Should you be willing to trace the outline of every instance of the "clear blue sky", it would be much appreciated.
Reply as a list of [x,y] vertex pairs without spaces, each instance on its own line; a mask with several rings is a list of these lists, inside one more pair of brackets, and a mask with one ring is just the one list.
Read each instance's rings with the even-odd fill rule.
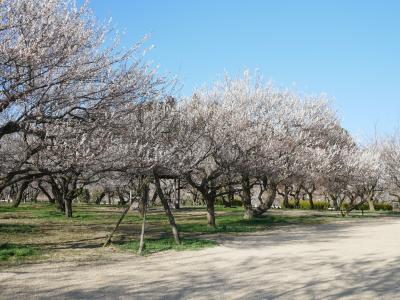
[[279,86],[292,86],[295,82],[295,88],[302,92],[316,93],[325,92],[332,98],[345,127],[358,137],[373,135],[376,126],[380,133],[388,133],[400,126],[400,1],[271,1],[197,0],[166,1],[145,0],[141,1],[127,0],[91,0],[90,6],[100,21],[111,17],[115,27],[125,32],[124,45],[138,41],[144,34],[151,34],[150,43],[156,47],[146,56],[160,66],[162,72],[178,75],[183,84],[182,94],[188,95],[194,87],[210,83],[226,71],[233,74],[237,74],[248,68],[252,70],[259,69],[266,79],[271,79]]

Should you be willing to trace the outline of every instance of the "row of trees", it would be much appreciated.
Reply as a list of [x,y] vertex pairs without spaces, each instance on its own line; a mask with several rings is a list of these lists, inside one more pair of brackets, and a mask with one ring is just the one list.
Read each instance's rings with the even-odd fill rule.
[[[207,219],[210,226],[216,226],[214,208],[217,197],[223,195],[240,195],[244,209],[244,218],[248,219],[265,214],[280,193],[284,204],[287,208],[290,194],[298,201],[302,192],[306,193],[312,208],[314,192],[323,193],[330,198],[335,209],[339,210],[345,201],[349,203],[343,215],[367,201],[373,209],[373,202],[379,194],[386,192],[400,199],[400,140],[398,136],[364,147],[358,146],[343,127],[324,95],[306,95],[275,87],[270,83],[265,83],[259,75],[251,76],[247,71],[239,78],[226,77],[209,87],[197,90],[190,97],[181,98],[174,95],[171,81],[157,74],[155,69],[142,60],[143,42],[121,52],[117,39],[107,26],[97,23],[87,6],[76,7],[74,1],[54,0],[5,0],[0,3],[0,81],[0,193],[12,193],[15,207],[29,190],[38,190],[71,218],[73,200],[88,186],[103,186],[105,190],[113,189],[124,204],[128,199],[139,199],[141,210],[144,215],[148,202],[150,189],[160,199],[170,222],[176,241],[179,242],[179,236],[162,179],[179,179],[180,188],[190,189],[201,195],[206,205]],[[256,208],[251,201],[257,185],[259,204]]]

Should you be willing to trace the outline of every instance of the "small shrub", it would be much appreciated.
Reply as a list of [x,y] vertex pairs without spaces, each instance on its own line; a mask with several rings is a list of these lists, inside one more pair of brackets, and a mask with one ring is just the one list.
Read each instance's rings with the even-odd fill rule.
[[[329,203],[328,201],[318,200],[313,202],[314,204],[314,209],[317,210],[327,210],[329,207]],[[306,210],[310,210],[311,208],[310,202],[307,200],[300,200],[299,205],[299,209]],[[296,204],[295,200],[289,200],[289,206],[288,208],[292,209],[296,208]]]
[[[390,203],[382,202],[376,202],[378,203],[374,203],[374,206],[375,210],[386,211],[392,211],[392,206]],[[369,204],[367,203],[363,203],[362,205],[359,205],[354,209],[368,211],[369,209]],[[347,202],[342,204],[342,208],[344,209],[348,209],[349,207],[349,202],[348,204]]]
[[392,211],[393,209],[392,205],[390,203],[384,202],[377,202],[379,203],[374,203],[374,206],[376,210],[387,211]]
[[[241,197],[234,197],[234,199],[231,204],[233,207],[242,206],[243,204],[240,198]],[[218,205],[222,205],[220,206],[224,205],[222,197],[217,197],[216,202],[215,204]],[[225,199],[226,203],[228,200],[228,199],[226,196]]]
[[299,204],[300,208],[301,209],[306,210],[311,209],[311,205],[310,205],[309,201],[304,200],[300,200]]
[[318,201],[314,201],[314,209],[319,210],[328,210],[329,206],[329,201],[325,201],[322,200]]

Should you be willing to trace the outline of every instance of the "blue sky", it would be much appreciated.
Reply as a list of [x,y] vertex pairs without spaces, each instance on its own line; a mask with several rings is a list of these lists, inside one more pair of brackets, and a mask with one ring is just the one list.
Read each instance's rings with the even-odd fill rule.
[[146,57],[159,65],[161,72],[178,75],[183,85],[182,94],[188,96],[194,87],[203,85],[219,78],[225,71],[236,75],[247,69],[261,71],[266,79],[272,79],[278,86],[292,87],[301,92],[318,94],[324,91],[331,98],[344,126],[360,139],[373,135],[376,127],[379,133],[389,133],[400,126],[400,1],[275,1],[193,0],[179,1],[91,0],[90,5],[99,21],[111,17],[115,27],[124,32],[123,44],[128,46],[147,34],[151,34],[150,43],[156,46]]

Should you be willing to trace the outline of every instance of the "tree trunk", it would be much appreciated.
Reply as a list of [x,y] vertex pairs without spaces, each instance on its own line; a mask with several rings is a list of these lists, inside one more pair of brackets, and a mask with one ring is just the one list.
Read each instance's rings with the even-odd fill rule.
[[307,192],[308,196],[308,199],[310,204],[310,208],[313,209],[314,209],[313,194],[312,192]]
[[102,201],[106,194],[104,191],[99,195],[97,196],[95,200],[95,204],[100,205],[101,201]]
[[154,173],[155,184],[157,193],[163,206],[171,227],[174,239],[177,244],[180,244],[180,240],[178,228],[175,222],[175,220],[168,203],[167,199],[166,199],[162,190],[159,177],[155,174]]
[[142,218],[144,218],[146,210],[147,204],[148,206],[149,198],[149,185],[145,183],[143,186],[142,196],[138,206],[139,214],[140,214]]
[[251,200],[251,191],[250,180],[248,176],[242,176],[242,195],[244,210],[244,219],[249,220],[253,218],[253,210]]
[[139,247],[138,252],[139,255],[142,255],[145,245],[144,237],[145,233],[145,226],[147,209],[149,198],[149,185],[146,183],[145,182],[143,189],[143,195],[141,200],[143,209],[142,216],[142,225],[140,239]]
[[295,208],[298,208],[296,209],[300,208],[300,192],[298,189],[295,193]]
[[228,189],[228,199],[229,207],[232,207],[233,206],[234,198],[234,189],[231,184],[229,184]]
[[14,207],[14,208],[18,207],[21,202],[22,199],[24,195],[24,191],[25,191],[29,184],[29,181],[23,181],[20,186],[16,195],[15,199],[13,200],[12,207]]
[[369,198],[368,200],[369,210],[371,211],[375,211],[374,203],[372,198]]
[[122,205],[126,205],[127,201],[126,203],[123,193],[119,190],[119,187],[117,190],[117,194],[119,199],[119,203],[117,204]]
[[149,203],[150,206],[155,205],[156,200],[158,195],[156,191],[155,191]]
[[37,189],[32,193],[32,197],[31,200],[36,203],[37,203],[37,199],[40,193],[40,191],[41,190]]
[[350,212],[357,208],[358,207],[360,207],[368,201],[369,200],[364,199],[361,195],[360,199],[361,198],[360,202],[356,204],[352,205],[349,206],[346,210],[345,214],[342,213],[342,216],[346,216],[350,214]]
[[180,179],[174,179],[174,205],[175,209],[180,209],[180,196],[181,198],[180,191]]
[[331,199],[335,210],[338,211],[339,209],[338,200],[337,202],[338,198],[337,200],[338,197],[334,195],[330,195],[330,197]]
[[212,191],[210,194],[204,195],[206,200],[207,210],[207,222],[208,226],[216,228],[215,213],[215,195],[213,198]]
[[275,183],[270,183],[268,189],[266,190],[268,193],[267,198],[265,202],[261,203],[261,205],[254,210],[254,216],[260,216],[265,213],[268,209],[270,209],[276,198],[277,191],[277,187]]
[[66,198],[64,199],[65,209],[65,216],[68,218],[72,218],[72,199],[68,198]]
[[65,203],[63,197],[63,195],[61,191],[57,185],[54,180],[53,180],[51,184],[51,189],[55,203],[56,201],[61,212],[65,213]]
[[286,184],[284,187],[284,192],[283,207],[285,208],[289,208],[289,188]]
[[145,235],[145,231],[146,213],[146,209],[145,207],[142,220],[142,224],[141,231],[139,247],[138,251],[138,255],[142,255],[145,245],[144,237]]

